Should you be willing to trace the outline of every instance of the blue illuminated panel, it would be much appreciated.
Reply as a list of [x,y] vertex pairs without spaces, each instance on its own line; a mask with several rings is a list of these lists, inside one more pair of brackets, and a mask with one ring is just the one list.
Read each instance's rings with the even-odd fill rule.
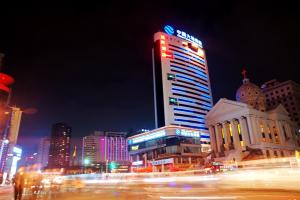
[[166,134],[165,130],[161,130],[163,131],[160,131],[144,135],[140,136],[139,136],[128,141],[129,144],[134,144],[142,142],[151,140],[159,138],[166,136]]

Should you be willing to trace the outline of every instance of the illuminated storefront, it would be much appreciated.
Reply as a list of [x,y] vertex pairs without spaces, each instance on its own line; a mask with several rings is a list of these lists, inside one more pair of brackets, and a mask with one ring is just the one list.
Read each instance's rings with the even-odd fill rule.
[[128,138],[129,154],[131,158],[133,168],[139,168],[143,167],[146,168],[152,167],[152,171],[171,171],[176,169],[181,170],[185,168],[198,167],[203,163],[208,151],[210,151],[210,142],[208,134],[197,129],[194,129],[170,125],[172,126],[167,126],[144,133],[139,134]]

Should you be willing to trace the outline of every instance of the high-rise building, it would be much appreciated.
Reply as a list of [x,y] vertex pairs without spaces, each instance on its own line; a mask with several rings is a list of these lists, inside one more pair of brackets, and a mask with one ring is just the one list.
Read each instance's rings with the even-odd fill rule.
[[50,142],[49,156],[48,161],[48,168],[64,168],[69,166],[70,158],[70,147],[71,131],[71,127],[69,126],[65,123],[57,123],[53,125],[52,130]]
[[115,161],[118,162],[127,161],[129,160],[128,153],[128,146],[125,132],[112,132],[96,131],[90,135],[83,138],[83,154],[82,158],[83,160],[83,164],[87,165],[91,164],[107,162]]
[[41,137],[38,148],[37,161],[40,166],[41,169],[45,167],[47,167],[48,163],[49,152],[50,144],[50,138],[48,137],[43,137],[42,139]]
[[300,85],[295,82],[290,80],[282,82],[280,82],[275,79],[264,83],[261,87],[262,89],[265,94],[267,102],[267,108],[269,109],[277,106],[281,103],[289,113],[289,118],[297,124],[298,128],[300,128]]
[[126,132],[113,132],[109,131],[107,132],[103,132],[99,134],[100,138],[99,137],[100,147],[100,159],[102,162],[105,161],[115,161],[119,162],[123,161],[127,161],[129,160],[128,153],[128,146],[126,136]]
[[83,137],[83,152],[82,150],[83,155],[82,156],[83,160],[83,164],[87,165],[91,164],[95,164],[100,162],[100,159],[99,136],[94,133],[94,134],[87,136]]
[[17,142],[21,120],[22,114],[22,110],[19,108],[14,106],[12,107],[11,108],[11,115],[10,119],[9,128],[8,139],[10,142],[11,143],[15,145]]
[[4,74],[5,73],[0,73],[0,139],[3,139],[7,134],[8,122],[10,110],[8,106],[9,99],[11,88],[10,90],[10,86],[14,81],[14,79],[8,75]]
[[155,118],[156,128],[171,125],[175,125],[190,128],[198,129],[208,137],[209,135],[208,130],[205,125],[205,116],[211,108],[213,103],[210,85],[209,73],[204,49],[200,40],[193,36],[179,29],[176,30],[172,27],[168,25],[164,28],[165,32],[158,32],[154,34],[153,61],[154,88],[155,108]]
[[[7,155],[12,153],[13,146],[16,142],[17,137],[14,137],[12,141],[7,140],[10,135],[11,137],[11,132],[18,133],[16,132],[15,128],[10,126],[18,125],[19,127],[20,120],[19,123],[15,123],[14,118],[15,120],[14,109],[9,108],[9,102],[11,91],[11,90],[10,86],[14,83],[14,79],[10,76],[6,74],[2,73],[0,73],[0,173],[4,173],[4,171],[7,167],[6,164],[8,159]],[[0,71],[2,67],[2,63],[4,55],[0,53]]]

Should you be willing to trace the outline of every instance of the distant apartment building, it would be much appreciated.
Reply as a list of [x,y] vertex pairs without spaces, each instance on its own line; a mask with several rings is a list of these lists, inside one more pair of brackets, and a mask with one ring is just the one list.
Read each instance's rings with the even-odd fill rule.
[[83,138],[83,143],[82,147],[83,149],[82,154],[83,164],[88,165],[98,163],[109,162],[113,161],[120,162],[129,160],[128,155],[128,148],[126,136],[126,132],[110,132],[100,131],[96,131],[90,135]]
[[279,105],[280,104],[282,104],[289,113],[289,116],[291,120],[297,124],[298,128],[300,128],[300,86],[299,84],[295,82],[290,80],[282,82],[277,81],[276,79],[272,80],[264,83],[261,87],[266,97],[267,109],[273,108]]
[[44,137],[40,140],[38,148],[37,161],[40,166],[41,169],[45,167],[47,167],[48,163],[49,152],[50,144],[50,138],[48,137]]
[[57,123],[53,125],[52,130],[50,142],[49,157],[48,164],[48,168],[64,168],[69,167],[70,157],[70,149],[71,131],[71,127],[69,126],[65,123]]

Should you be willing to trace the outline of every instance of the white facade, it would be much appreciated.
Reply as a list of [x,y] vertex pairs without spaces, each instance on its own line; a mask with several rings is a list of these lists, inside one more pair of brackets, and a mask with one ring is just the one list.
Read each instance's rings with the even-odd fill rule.
[[[161,32],[157,32],[154,36],[153,63],[155,106],[155,112],[156,128],[171,125],[181,126],[189,128],[199,129],[208,135],[208,131],[205,125],[205,117],[212,106],[212,99],[208,69],[205,53],[201,42],[197,40],[198,43],[181,38],[175,33],[171,35]],[[195,38],[187,34],[187,36],[195,41]]]
[[290,120],[287,112],[281,104],[277,108],[265,112],[259,111],[244,103],[225,99],[220,99],[218,102],[207,115],[206,123],[209,128],[212,149],[217,160],[235,160],[240,161],[249,157],[252,149],[260,149],[262,154],[260,157],[270,158],[271,157],[285,157],[294,155],[295,151],[298,146],[295,133],[296,133],[295,126]]
[[37,159],[41,169],[42,168],[43,168],[47,166],[48,164],[49,151],[50,145],[50,138],[48,137],[45,137],[41,138],[41,139],[39,143],[38,150],[38,156],[37,154],[38,158]]
[[96,163],[100,162],[100,158],[99,153],[100,149],[99,148],[99,136],[95,135],[91,135],[83,137],[83,152],[82,150],[83,156],[82,154],[83,164],[85,161],[84,162],[85,158],[89,164]]
[[11,107],[11,115],[9,131],[8,138],[9,142],[15,145],[17,142],[21,120],[22,114],[22,110],[20,108],[16,107]]

